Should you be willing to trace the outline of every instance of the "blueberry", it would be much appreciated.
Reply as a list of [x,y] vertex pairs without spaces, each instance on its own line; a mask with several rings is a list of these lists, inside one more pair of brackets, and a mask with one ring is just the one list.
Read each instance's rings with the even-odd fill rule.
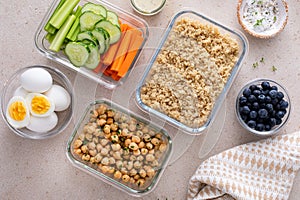
[[249,97],[251,94],[251,90],[249,88],[245,88],[247,89],[244,89],[243,94],[245,97]]
[[244,105],[247,103],[247,98],[243,96],[242,95],[239,99],[239,105],[243,106]]
[[257,99],[254,95],[250,95],[248,98],[248,100],[251,104],[252,103],[257,101]]
[[284,109],[288,108],[288,102],[284,100],[281,100],[279,104],[280,104],[280,109]]
[[262,119],[264,119],[268,117],[268,111],[267,110],[263,108],[264,109],[259,109],[258,114],[258,116]]
[[282,111],[278,111],[276,114],[276,118],[278,119],[282,119],[284,117],[285,113]]
[[272,100],[270,96],[266,95],[268,96],[265,96],[265,102],[267,103],[271,103]]
[[278,91],[278,87],[274,85],[275,86],[271,86],[271,88],[269,89],[274,90]]
[[270,90],[269,92],[269,96],[273,99],[277,97],[277,93],[279,93],[275,90]]
[[271,117],[275,117],[276,115],[276,111],[275,110],[271,110],[273,111],[269,112],[269,116]]
[[270,83],[267,81],[263,81],[261,84],[262,88],[265,90],[270,88]]
[[252,92],[253,91],[257,89],[259,89],[257,85],[250,85],[249,88]]
[[282,123],[282,119],[276,119],[276,125],[280,125]]
[[256,127],[256,122],[253,120],[249,120],[247,123],[248,126],[253,129]]
[[265,127],[265,125],[261,123],[258,123],[255,128],[257,131],[264,131]]
[[257,97],[258,96],[261,94],[261,91],[257,89],[258,90],[255,90],[251,93]]
[[247,106],[243,106],[241,112],[244,114],[248,115],[250,112],[250,108]]
[[280,100],[284,98],[284,94],[282,92],[278,92],[277,94],[277,98]]
[[246,122],[248,118],[248,115],[242,114],[241,115],[241,119]]
[[273,110],[273,104],[268,103],[268,105],[267,103],[265,107],[268,112],[272,112]]
[[276,119],[274,118],[270,118],[269,121],[270,126],[273,127],[276,125]]
[[274,99],[272,99],[271,104],[272,102],[273,106],[276,106],[278,104],[279,100],[276,98]]
[[268,124],[266,124],[265,127],[265,131],[270,131],[272,127]]
[[269,90],[262,90],[262,95],[263,93],[266,97],[269,93]]
[[256,119],[257,117],[257,112],[253,110],[251,112],[250,110],[249,117],[252,119]]
[[264,103],[265,101],[265,95],[264,94],[260,94],[260,96],[259,94],[257,98],[259,102]]
[[258,110],[260,107],[258,102],[253,102],[252,107],[253,110]]

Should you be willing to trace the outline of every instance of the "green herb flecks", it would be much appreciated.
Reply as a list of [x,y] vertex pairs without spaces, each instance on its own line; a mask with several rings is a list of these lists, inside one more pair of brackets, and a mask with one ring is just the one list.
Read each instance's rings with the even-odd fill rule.
[[273,72],[277,71],[277,69],[273,64],[272,69]]
[[254,68],[257,68],[258,66],[258,62],[256,62],[252,64],[253,69]]
[[262,21],[265,19],[263,18],[255,21],[257,22],[254,24],[254,27],[261,26],[262,25]]

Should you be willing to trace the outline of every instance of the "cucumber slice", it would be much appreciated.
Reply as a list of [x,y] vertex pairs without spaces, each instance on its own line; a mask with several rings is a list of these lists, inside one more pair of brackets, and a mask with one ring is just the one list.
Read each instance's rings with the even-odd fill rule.
[[92,33],[94,37],[98,40],[99,46],[99,53],[102,54],[107,50],[109,46],[107,46],[106,40],[107,36],[104,32],[103,30],[105,29],[97,28],[93,30]]
[[104,29],[109,33],[110,37],[110,44],[116,43],[120,38],[121,36],[121,31],[119,27],[115,25],[113,25],[110,21],[106,20],[102,20],[97,23],[96,23],[95,27],[99,27]]
[[91,31],[82,31],[84,32],[80,32],[77,36],[77,40],[80,41],[87,39],[88,40],[94,43],[94,45],[99,45],[97,38],[95,37],[94,36]]
[[114,12],[109,10],[107,10],[107,15],[106,19],[112,23],[113,24],[118,26],[119,27],[120,27],[118,15]]
[[81,31],[90,30],[94,29],[96,23],[105,18],[101,15],[99,15],[91,11],[85,11],[87,12],[83,12],[80,17],[79,20]]
[[101,5],[97,4],[96,4],[89,2],[90,3],[86,3],[82,8],[82,12],[89,11],[91,11],[99,15],[102,15],[105,19],[107,16],[107,11],[105,7]]
[[88,47],[90,51],[88,58],[85,63],[84,66],[90,69],[95,69],[98,65],[100,61],[100,59],[99,48],[96,46],[92,44],[91,43]]
[[89,57],[90,51],[90,50],[87,45],[84,44],[80,42],[70,42],[66,45],[65,50],[65,52],[67,56],[71,62],[73,64],[78,67],[83,66],[86,62]]

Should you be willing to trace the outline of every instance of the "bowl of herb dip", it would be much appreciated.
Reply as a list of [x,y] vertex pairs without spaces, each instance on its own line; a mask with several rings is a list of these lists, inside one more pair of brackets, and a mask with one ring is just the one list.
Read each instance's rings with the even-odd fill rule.
[[260,38],[269,38],[273,37],[283,30],[287,22],[288,18],[288,3],[284,0],[239,0],[237,8],[237,12],[238,20],[243,29],[251,35]]

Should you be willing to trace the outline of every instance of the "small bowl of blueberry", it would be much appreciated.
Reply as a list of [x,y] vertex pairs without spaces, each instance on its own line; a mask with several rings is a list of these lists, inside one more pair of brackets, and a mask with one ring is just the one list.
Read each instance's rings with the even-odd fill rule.
[[236,111],[237,117],[241,125],[247,130],[256,135],[263,136],[270,136],[276,134],[286,123],[289,117],[291,108],[290,101],[289,97],[285,88],[276,82],[272,80],[266,79],[255,79],[244,86],[239,93],[236,100]]

